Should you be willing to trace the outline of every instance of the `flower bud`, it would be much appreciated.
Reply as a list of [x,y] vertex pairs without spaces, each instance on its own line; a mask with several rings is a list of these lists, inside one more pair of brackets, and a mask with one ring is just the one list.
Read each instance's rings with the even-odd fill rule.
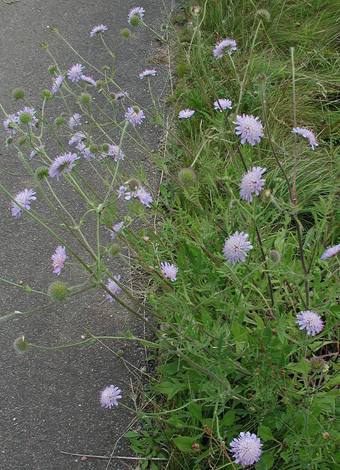
[[281,258],[280,253],[276,250],[270,250],[269,255],[269,257],[272,262],[276,264],[280,262]]
[[120,253],[121,249],[121,246],[117,244],[113,244],[110,249],[109,252],[111,256],[115,256]]
[[52,299],[57,301],[61,303],[66,300],[70,292],[68,286],[64,283],[57,281],[50,285],[48,289],[48,293]]
[[8,137],[6,141],[6,146],[10,145],[12,144],[14,140],[13,137]]
[[193,5],[191,8],[191,14],[195,16],[198,16],[199,15],[201,11],[201,7],[198,5]]
[[121,33],[124,38],[128,38],[130,36],[131,32],[128,28],[124,28],[126,29],[123,29]]
[[25,94],[24,90],[22,89],[15,89],[14,91],[13,89],[12,95],[15,100],[18,100],[24,98]]
[[90,94],[88,93],[82,93],[80,99],[82,104],[89,104],[92,98]]
[[51,65],[50,67],[49,65],[48,72],[53,75],[54,74],[57,72],[57,69],[55,65]]
[[255,83],[257,83],[259,85],[265,85],[267,80],[267,77],[265,73],[260,73],[256,75],[254,79]]
[[25,355],[28,351],[28,345],[24,336],[25,335],[22,335],[15,340],[13,344],[14,348],[19,355]]
[[133,26],[138,26],[139,22],[140,24],[140,20],[139,16],[136,15],[134,16],[130,19],[130,24]]
[[269,22],[271,18],[271,16],[269,12],[265,9],[260,9],[256,11],[255,16],[256,19],[261,20],[265,22]]
[[200,448],[199,444],[194,442],[192,445],[192,449],[197,452],[200,451]]
[[90,144],[90,151],[93,155],[94,154],[98,152],[98,146],[96,144],[92,144],[91,146]]
[[36,176],[38,180],[41,180],[48,177],[49,176],[49,172],[48,168],[44,167],[39,167],[36,171]]
[[328,440],[330,437],[330,436],[329,432],[324,432],[323,435],[322,434],[324,440]]
[[17,141],[20,146],[24,144],[26,142],[26,138],[22,136],[23,137],[19,137],[18,141]]
[[109,152],[110,148],[109,144],[107,143],[105,143],[101,145],[101,148],[102,152],[107,153]]
[[22,124],[27,124],[33,120],[33,117],[31,113],[25,111],[20,114],[19,119]]
[[62,125],[65,121],[63,117],[60,116],[56,118],[54,122],[56,126],[58,126]]
[[180,171],[178,176],[179,178],[180,183],[184,186],[190,186],[194,183],[196,179],[196,175],[193,169],[191,168],[185,168]]
[[313,372],[317,372],[321,373],[326,371],[328,369],[326,361],[319,357],[314,357],[310,359],[311,371]]
[[261,196],[263,201],[268,202],[270,202],[272,199],[271,190],[268,188],[267,188],[263,190]]

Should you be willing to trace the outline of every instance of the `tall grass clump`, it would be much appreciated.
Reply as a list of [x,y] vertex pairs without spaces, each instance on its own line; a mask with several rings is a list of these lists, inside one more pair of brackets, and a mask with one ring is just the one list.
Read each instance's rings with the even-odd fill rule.
[[[6,123],[12,144],[36,185],[15,195],[2,186],[12,202],[12,216],[32,216],[56,238],[58,244],[53,260],[54,271],[58,276],[69,256],[87,272],[87,281],[80,286],[66,286],[60,281],[46,290],[51,302],[65,302],[72,295],[96,288],[104,289],[108,302],[118,301],[147,325],[151,335],[146,341],[127,333],[126,337],[150,346],[156,366],[154,378],[145,388],[148,407],[138,413],[145,425],[140,433],[128,433],[134,451],[145,458],[141,468],[194,469],[253,468],[260,469],[340,469],[339,350],[339,145],[337,132],[339,122],[338,35],[335,2],[271,2],[268,10],[252,2],[196,1],[172,17],[172,39],[156,34],[175,53],[177,81],[171,101],[174,111],[171,125],[160,109],[144,110],[114,81],[114,69],[92,71],[100,76],[96,82],[83,74],[80,61],[64,73],[55,62],[53,91],[43,94],[43,113],[37,113],[21,95],[26,107],[16,114],[6,114]],[[147,185],[142,165],[121,170],[125,139],[131,139],[163,171],[158,193]],[[102,262],[105,253],[111,253],[128,263],[140,276],[140,291],[146,295],[146,304],[119,274]],[[148,120],[162,126],[165,132],[164,154],[153,154],[143,141],[143,124]],[[83,201],[84,215],[72,214],[55,188],[62,181],[70,185],[76,197]],[[52,124],[45,118],[44,107],[58,99],[65,104],[65,112]],[[82,165],[89,165],[103,182],[102,192],[94,189],[82,173]],[[102,407],[116,406],[121,391],[114,387],[103,390]],[[53,159],[44,148],[45,132],[61,146],[61,154]],[[41,219],[33,207],[40,196],[51,208],[51,220]],[[134,8],[129,23],[146,27],[143,7]],[[94,240],[87,239],[81,227],[85,215],[95,226]],[[151,97],[154,68],[140,74],[148,81]],[[21,353],[27,353],[32,346],[24,336],[19,340]],[[69,110],[76,102],[83,121]],[[185,13],[188,22],[179,29],[178,23]],[[96,93],[104,100],[101,106],[91,96]],[[111,240],[103,235],[103,227],[111,230]],[[123,216],[122,203],[127,206],[128,216]],[[93,342],[100,338],[93,335],[85,342]],[[98,32],[105,46],[103,30]]]

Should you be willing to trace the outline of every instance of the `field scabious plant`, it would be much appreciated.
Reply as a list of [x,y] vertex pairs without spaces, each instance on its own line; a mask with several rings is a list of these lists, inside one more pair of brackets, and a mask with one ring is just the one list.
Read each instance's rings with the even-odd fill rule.
[[[60,243],[52,257],[54,273],[60,276],[65,260],[73,258],[88,274],[87,283],[69,288],[62,282],[48,290],[52,301],[66,302],[69,295],[97,288],[104,289],[107,301],[123,304],[146,324],[155,337],[149,344],[159,349],[155,379],[147,386],[149,409],[140,414],[147,424],[142,433],[128,433],[135,451],[152,462],[152,469],[161,468],[166,449],[166,468],[219,469],[252,466],[257,469],[340,469],[339,382],[339,256],[339,146],[329,124],[335,117],[329,105],[318,98],[319,87],[333,91],[335,85],[318,64],[322,62],[318,54],[310,56],[310,68],[302,72],[307,46],[320,47],[321,43],[291,49],[291,37],[281,33],[287,14],[311,22],[320,12],[328,19],[324,4],[303,12],[300,1],[291,9],[273,1],[273,11],[256,10],[251,2],[242,2],[242,16],[222,1],[200,2],[188,9],[190,39],[175,46],[177,56],[188,65],[175,90],[173,121],[170,127],[159,110],[143,110],[113,79],[114,73],[104,69],[96,83],[88,78],[79,62],[65,72],[55,67],[51,94],[44,95],[44,105],[59,97],[66,102],[78,103],[79,113],[66,112],[54,125],[28,104],[16,114],[6,112],[3,124],[11,139],[18,134],[20,139],[12,143],[35,180],[35,188],[13,195],[1,185],[9,197],[13,216],[31,216],[47,228]],[[163,155],[152,156],[165,175],[157,196],[134,166],[129,178],[121,169],[124,140],[132,136],[136,143],[146,121],[152,119],[163,126],[169,137]],[[115,271],[102,264],[103,253],[113,252],[126,261],[112,242],[124,245],[131,253],[135,270],[144,272],[140,280],[148,296],[144,306]],[[71,214],[51,186],[62,181],[69,183],[76,196],[83,200],[97,230],[95,241],[89,240]],[[32,210],[38,189],[53,211],[62,228],[68,228],[63,238]],[[57,158],[48,154],[38,124],[52,132],[62,149]],[[90,164],[105,182],[101,193],[82,177],[81,165]],[[107,409],[117,405],[122,391],[112,385],[101,391],[100,404]],[[331,28],[325,41],[329,63],[337,64],[335,28]],[[143,7],[134,7],[127,16],[129,25],[146,27]],[[33,347],[23,335],[16,343],[21,355]],[[105,98],[104,108],[97,107],[88,90]],[[150,79],[157,71],[148,68],[138,76],[147,80],[152,94]],[[111,235],[103,249],[100,227],[105,227]],[[106,32],[106,26],[100,25],[90,31],[91,38]],[[36,163],[48,169],[41,180],[35,170]],[[120,203],[129,205],[129,217],[120,213]],[[151,440],[157,442],[158,451],[149,446]],[[322,112],[328,112],[327,120],[318,119]],[[141,316],[138,309],[142,307],[149,317]],[[140,140],[141,149],[152,155]],[[92,265],[85,261],[84,255],[91,257]],[[156,224],[151,224],[150,215],[155,216]],[[119,136],[110,132],[119,129]],[[160,462],[151,459],[160,455]]]

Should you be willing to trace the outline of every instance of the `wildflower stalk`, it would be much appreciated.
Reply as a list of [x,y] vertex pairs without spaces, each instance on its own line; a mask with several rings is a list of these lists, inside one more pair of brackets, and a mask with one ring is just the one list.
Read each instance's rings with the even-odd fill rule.
[[31,288],[28,286],[21,285],[5,279],[4,278],[0,278],[0,282],[2,282],[13,286],[23,290],[28,293],[34,293],[46,296],[48,297],[48,294],[44,292],[35,290]]
[[[295,75],[294,54],[294,47],[291,47],[291,51],[292,71],[292,76],[293,98],[293,113],[294,127],[295,129],[297,125],[296,116],[296,100],[295,79]],[[297,158],[296,153],[297,139],[297,135],[298,134],[294,133],[294,145],[293,166],[294,164],[293,173],[293,203],[295,206],[297,202],[296,185],[296,160]]]

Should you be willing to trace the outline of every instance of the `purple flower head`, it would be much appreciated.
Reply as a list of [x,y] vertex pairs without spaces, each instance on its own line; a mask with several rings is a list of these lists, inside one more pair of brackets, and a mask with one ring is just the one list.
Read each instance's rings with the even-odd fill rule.
[[19,217],[21,213],[22,209],[20,206],[27,210],[30,210],[30,204],[32,200],[36,200],[36,197],[33,195],[37,194],[31,189],[29,190],[25,189],[16,194],[14,198],[16,202],[12,201],[11,202],[11,207],[12,205],[11,212],[12,216],[17,217]]
[[90,37],[93,37],[98,34],[103,33],[101,32],[107,31],[108,28],[105,25],[101,24],[97,26],[96,26],[92,29],[90,33]]
[[224,53],[225,52],[226,52],[230,55],[232,54],[231,53],[237,49],[237,45],[235,40],[233,39],[226,38],[216,43],[215,48],[213,51],[214,57],[219,58],[223,57]]
[[262,178],[262,174],[267,170],[265,168],[257,167],[253,167],[251,171],[250,169],[242,178],[240,186],[240,197],[248,202],[252,202],[253,198],[252,194],[254,193],[258,196],[260,191],[262,191],[266,180]]
[[66,254],[65,252],[66,248],[61,246],[58,246],[55,251],[55,252],[51,257],[51,258],[53,262],[52,264],[54,269],[53,268],[53,273],[60,275],[61,270],[64,266],[64,263],[67,258]]
[[225,256],[227,261],[232,263],[234,265],[240,261],[244,262],[247,255],[247,251],[251,250],[253,247],[250,242],[246,241],[249,235],[242,232],[240,233],[236,230],[235,234],[226,239],[223,250]]
[[306,128],[304,128],[296,127],[295,129],[294,127],[292,133],[296,133],[309,140],[309,142],[312,148],[313,151],[314,149],[314,147],[319,145],[313,132],[310,130]]
[[78,143],[77,144],[81,142],[88,137],[87,136],[84,132],[76,132],[70,139],[68,143],[70,144],[68,145],[73,145],[74,143]]
[[125,155],[122,151],[121,149],[119,152],[119,146],[110,144],[109,147],[109,151],[106,153],[102,153],[100,159],[105,158],[112,155],[117,163],[118,157],[118,153],[119,155],[119,159],[124,161]]
[[[117,285],[115,281],[111,279],[109,279],[106,285],[106,286],[111,292],[114,296],[118,296],[121,290],[121,288]],[[113,302],[115,300],[110,294],[106,294],[106,299],[107,299],[111,302]],[[118,276],[114,276],[114,279],[119,282],[121,276],[119,274]]]
[[113,240],[118,232],[121,230],[124,225],[124,221],[120,222],[114,225],[111,233],[111,239]]
[[52,93],[55,94],[58,92],[61,85],[63,81],[63,75],[58,75],[58,77],[55,77],[57,78],[53,80],[53,84],[51,90]]
[[74,65],[67,71],[67,77],[73,82],[78,82],[81,77],[84,66],[82,66],[82,65],[78,63]]
[[241,463],[242,466],[251,465],[259,460],[262,453],[262,448],[263,444],[261,444],[260,439],[254,434],[241,432],[238,438],[236,438],[230,443],[231,451],[234,455],[235,459],[235,463]]
[[326,259],[331,258],[337,255],[340,251],[340,244],[336,245],[327,247],[327,248],[321,257],[322,262],[323,261]]
[[139,74],[139,78],[142,79],[147,76],[155,76],[157,72],[156,70],[152,69],[147,69],[145,70],[141,73]]
[[324,324],[319,315],[309,310],[305,311],[303,311],[298,315],[296,315],[297,320],[296,323],[300,325],[300,330],[306,329],[308,335],[316,336],[314,334],[319,333],[323,330]]
[[140,202],[148,207],[150,207],[150,205],[153,201],[153,199],[151,195],[145,188],[141,187],[137,189],[138,190],[134,193],[134,197],[138,198]]
[[93,78],[82,74],[80,77],[81,79],[82,80],[91,85],[96,87],[97,85],[97,83]]
[[[85,147],[84,145],[84,148],[80,150],[82,155],[87,161],[91,161],[89,160],[96,158],[96,155],[91,152],[89,147]],[[80,145],[79,143],[78,145]]]
[[222,113],[222,112],[228,108],[228,109],[232,109],[232,104],[231,100],[227,99],[218,99],[218,100],[214,102],[214,108]]
[[71,170],[75,165],[74,161],[80,158],[74,153],[69,152],[67,153],[66,153],[56,157],[51,165],[49,169],[49,174],[52,178],[56,176],[58,181],[61,174]]
[[179,112],[178,118],[182,119],[186,119],[191,117],[195,112],[195,110],[185,109]]
[[115,93],[115,101],[119,101],[123,100],[130,95],[129,94],[128,92],[120,92],[122,91]]
[[37,146],[39,147],[35,147],[30,153],[30,158],[33,158],[34,157],[39,153],[43,152],[43,147],[41,146]]
[[117,387],[111,385],[109,386],[108,386],[100,392],[100,401],[101,407],[105,408],[110,409],[114,406],[118,406],[118,404],[117,400],[122,398],[121,394],[121,390]]
[[128,23],[131,24],[131,19],[134,17],[138,17],[140,21],[141,19],[142,21],[145,11],[143,7],[135,7],[131,9],[128,16]]
[[232,123],[236,124],[236,134],[241,136],[241,144],[244,144],[247,140],[253,147],[255,144],[255,142],[260,142],[260,137],[264,136],[263,131],[262,123],[257,116],[255,119],[253,115],[247,115],[243,114],[243,116],[237,116],[237,121]]
[[29,125],[33,126],[34,124],[38,122],[38,120],[35,115],[36,112],[35,109],[25,106],[23,109],[24,110],[19,110],[17,113],[17,115],[20,121],[20,115],[23,113],[28,113],[31,117],[32,118],[30,122],[29,121]]
[[124,196],[124,195],[128,188],[124,186],[120,186],[120,187],[117,191],[116,189],[117,197],[119,198],[123,196]]
[[178,267],[177,267],[173,264],[166,262],[165,263],[161,262],[161,270],[163,274],[166,278],[168,278],[173,282],[174,282],[178,279],[177,278]]
[[16,133],[16,129],[17,125],[19,122],[19,118],[17,115],[13,114],[9,114],[7,120],[6,118],[3,122],[3,125],[8,133],[13,135]]
[[139,107],[135,106],[133,107],[128,107],[125,116],[126,119],[135,127],[137,124],[140,125],[145,117],[145,116],[143,112]]
[[68,124],[71,129],[80,125],[81,125],[80,118],[81,120],[81,115],[78,113],[74,113],[69,119]]

